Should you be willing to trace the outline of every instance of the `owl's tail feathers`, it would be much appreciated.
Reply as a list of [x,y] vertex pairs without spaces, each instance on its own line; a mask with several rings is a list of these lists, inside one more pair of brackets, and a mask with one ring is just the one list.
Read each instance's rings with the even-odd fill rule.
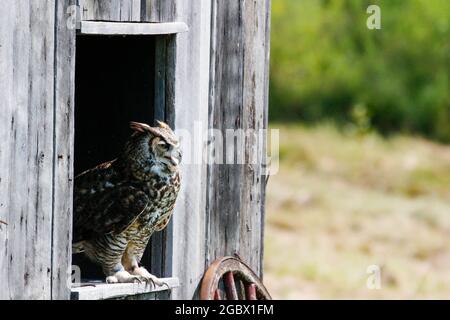
[[78,241],[80,242],[73,243],[72,246],[72,254],[76,254],[79,253],[84,252],[84,241]]

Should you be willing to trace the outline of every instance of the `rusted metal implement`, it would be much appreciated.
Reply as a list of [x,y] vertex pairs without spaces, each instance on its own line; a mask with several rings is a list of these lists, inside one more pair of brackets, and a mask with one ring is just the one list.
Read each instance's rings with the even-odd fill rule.
[[201,283],[200,296],[200,300],[271,300],[271,297],[261,280],[258,277],[248,266],[239,259],[231,256],[227,256],[215,260],[206,272]]

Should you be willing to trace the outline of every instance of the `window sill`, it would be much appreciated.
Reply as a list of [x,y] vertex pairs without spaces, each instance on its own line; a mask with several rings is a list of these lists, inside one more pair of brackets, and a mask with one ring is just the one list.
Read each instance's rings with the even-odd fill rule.
[[185,23],[181,22],[155,23],[142,23],[120,22],[89,21],[82,21],[79,32],[80,34],[89,35],[162,35],[182,33],[188,31],[188,27]]
[[179,282],[178,278],[171,277],[173,278],[164,278],[160,279],[168,284],[169,289],[165,286],[157,286],[154,288],[151,284],[139,283],[131,283],[109,284],[98,281],[83,282],[80,286],[73,286],[71,290],[71,300],[99,300],[119,298],[144,294],[154,293],[172,290],[174,288],[179,287]]

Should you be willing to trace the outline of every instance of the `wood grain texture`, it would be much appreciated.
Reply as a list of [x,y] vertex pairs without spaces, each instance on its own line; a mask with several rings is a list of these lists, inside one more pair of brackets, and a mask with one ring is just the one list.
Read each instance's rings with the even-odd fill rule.
[[[176,69],[167,71],[172,74],[174,87],[165,90],[173,91],[174,94],[167,97],[166,105],[176,130],[194,133],[200,129],[206,130],[208,125],[208,103],[209,71],[210,37],[210,23],[211,13],[209,0],[177,0],[177,18],[185,22],[190,28],[189,32],[177,35],[175,43],[176,49],[174,57]],[[174,290],[173,299],[191,299],[195,297],[196,291],[204,272],[205,246],[205,226],[206,164],[202,162],[186,164],[188,157],[198,156],[202,157],[206,152],[206,142],[199,139],[192,139],[192,144],[186,139],[181,138],[181,147],[183,151],[182,172],[182,186],[177,201],[173,218],[173,269],[172,274],[180,279],[180,287]]]
[[127,1],[121,1],[120,6],[120,21],[140,21],[141,13],[141,0],[129,0]]
[[14,0],[8,0],[6,4],[10,10],[6,12],[5,7],[0,8],[0,13],[3,17],[0,21],[0,71],[0,104],[2,112],[0,112],[0,138],[2,142],[2,146],[0,149],[0,219],[9,225],[0,224],[0,299],[8,299],[10,295],[10,288],[8,272],[10,263],[9,261],[10,251],[8,239],[11,225],[14,218],[10,211],[10,184],[9,182],[12,177],[9,170],[13,146],[12,142],[13,140],[12,130],[14,126],[13,117],[13,108],[12,81],[14,72],[13,65],[10,60],[13,56],[13,49],[12,32],[13,28],[15,11]]
[[[243,107],[242,124],[244,129],[258,130],[267,129],[268,89],[270,29],[270,0],[264,1],[244,1],[242,8],[244,20],[243,26],[244,50]],[[241,212],[239,253],[247,263],[253,267],[256,273],[262,276],[262,271],[265,189],[265,169],[264,165],[266,153],[266,136],[250,134],[246,136],[244,158],[246,163],[243,168],[244,174],[241,197]]]
[[[173,83],[174,79],[170,77],[168,70],[174,68],[174,61],[170,58],[173,54],[175,48],[171,45],[175,40],[175,36],[162,36],[156,38],[154,64],[155,68],[154,77],[154,108],[153,117],[154,121],[153,125],[156,125],[156,120],[160,120],[170,124],[172,128],[174,123],[171,123],[167,111],[166,102],[174,100],[168,96],[172,94],[171,90],[166,92],[166,88],[170,88],[169,83]],[[158,277],[168,277],[172,276],[173,235],[173,222],[172,218],[167,227],[160,232],[153,233],[147,248],[141,260],[143,264],[150,267],[149,271]]]
[[79,0],[82,16],[82,20],[112,21],[149,22],[171,22],[176,20],[176,0]]
[[80,7],[82,15],[82,20],[88,20],[111,21],[121,21],[121,10],[122,8],[130,6],[130,1],[120,0],[80,0]]
[[[144,283],[132,283],[110,284],[94,282],[87,283],[84,283],[79,287],[72,288],[71,293],[71,300],[100,300],[118,298],[122,298],[128,296],[140,295],[134,298],[136,300],[149,300],[149,295],[143,295],[153,293],[150,299],[164,299],[171,294],[165,291],[168,291],[166,286],[159,286],[155,287]],[[160,279],[165,282],[171,290],[179,286],[179,280],[176,278],[165,278]]]
[[[241,120],[243,105],[243,49],[242,28],[238,26],[242,23],[241,1],[213,1],[212,26],[211,63],[209,115],[209,126],[222,132],[224,137],[226,129],[242,128]],[[241,189],[240,185],[243,174],[241,165],[209,164],[208,168],[207,223],[207,241],[209,245],[206,257],[206,267],[220,256],[231,255],[239,250],[241,196]]]
[[55,77],[54,138],[53,169],[54,173],[53,186],[54,191],[53,198],[52,250],[52,299],[69,299],[70,295],[69,283],[71,268],[72,217],[73,190],[74,128],[74,98],[75,56],[75,35],[76,30],[67,26],[67,7],[75,4],[76,0],[58,0],[56,8],[56,22]]
[[142,7],[141,17],[142,21],[157,22],[164,22],[175,21],[177,17],[177,0],[142,0]]
[[8,226],[2,226],[0,232],[0,267],[0,298],[9,299],[47,299],[51,298],[52,202],[53,107],[54,65],[54,15],[55,1],[7,1],[0,9],[1,22],[0,37],[2,68],[2,83],[0,89],[0,100],[2,115],[0,127],[2,145],[0,173],[1,189],[0,217],[7,222]]
[[[264,130],[268,130],[269,128],[268,122],[269,118],[268,111],[269,113],[269,99],[270,67],[270,48],[271,26],[271,0],[266,0],[264,10],[264,29],[260,29],[264,31],[264,79],[261,80],[264,82],[263,92],[264,96],[264,103],[262,113],[263,121],[262,125]],[[265,213],[266,215],[265,204],[266,194],[269,171],[267,164],[267,144],[268,146],[267,137],[261,141],[261,151],[263,163],[263,173],[262,171],[264,181],[262,181],[260,185],[261,189],[261,219],[260,260],[260,266],[261,266],[259,274],[261,279],[263,279],[264,273],[263,265],[264,255],[265,221]]]
[[[226,137],[226,130],[232,129],[257,130],[267,128],[267,105],[268,41],[270,0],[255,1],[241,0],[223,1],[213,0],[212,27],[210,98],[209,123],[211,128],[219,129]],[[259,139],[254,134],[246,135],[244,143],[243,158],[246,164],[210,164],[208,168],[207,224],[208,234],[207,238],[208,248],[206,260],[207,265],[217,257],[236,253],[259,274],[261,274],[264,201],[264,188],[262,160],[265,155],[265,137]]]
[[[169,59],[169,51],[175,49],[168,44],[175,41],[174,36],[162,36],[157,38],[155,49],[155,85],[154,114],[155,126],[158,119],[168,123],[168,116],[166,106],[167,96],[172,93],[166,91],[167,84],[175,80],[172,78],[168,78],[167,70],[174,67],[173,65],[174,61]],[[166,228],[160,232],[153,234],[150,244],[151,248],[149,257],[152,273],[159,277],[165,277],[172,276],[173,233],[173,222],[171,220]]]

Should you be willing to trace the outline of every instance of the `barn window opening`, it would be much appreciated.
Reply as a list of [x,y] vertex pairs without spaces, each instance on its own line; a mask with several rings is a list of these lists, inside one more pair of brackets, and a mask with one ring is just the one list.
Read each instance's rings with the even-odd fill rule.
[[75,128],[75,175],[104,161],[114,159],[121,150],[123,144],[130,135],[129,121],[138,121],[152,124],[154,118],[154,103],[155,37],[135,36],[122,37],[92,36],[78,36],[76,45]]
[[[171,41],[171,36],[130,35],[132,36],[77,35],[76,42],[75,101],[75,124],[74,169],[75,176],[101,163],[115,159],[121,151],[125,142],[132,132],[128,125],[130,121],[144,122],[153,125],[156,120],[166,120],[165,94],[166,80],[164,73],[166,66],[166,47]],[[166,230],[154,234],[140,263],[153,274],[159,277],[170,277],[168,262],[171,252],[171,224]],[[105,281],[105,276],[99,267],[82,254],[73,254],[72,265],[78,266],[81,273],[82,282],[95,280]]]

